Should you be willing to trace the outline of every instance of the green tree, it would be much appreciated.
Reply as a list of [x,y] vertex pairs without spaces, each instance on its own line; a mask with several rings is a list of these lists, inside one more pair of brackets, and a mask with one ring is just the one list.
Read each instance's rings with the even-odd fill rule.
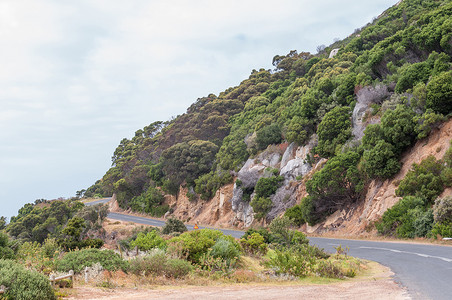
[[6,217],[2,216],[0,218],[0,230],[2,230],[6,228]]
[[381,120],[381,126],[385,140],[391,144],[395,147],[395,151],[399,154],[407,147],[411,145],[414,140],[416,136],[415,129],[415,125],[414,119],[415,113],[409,108],[403,105],[399,105],[393,110],[387,110],[384,114]]
[[411,169],[400,183],[396,193],[397,196],[415,196],[423,198],[430,202],[434,201],[441,193],[444,189],[444,184],[441,177],[443,167],[440,161],[437,161],[433,156],[429,156],[419,164],[413,164]]
[[319,139],[317,150],[322,156],[327,157],[334,155],[337,146],[344,144],[351,136],[351,135],[350,107],[336,107],[326,114],[321,122],[318,126],[317,132]]
[[360,199],[363,188],[364,181],[357,167],[360,157],[359,153],[351,151],[339,155],[330,159],[320,171],[316,172],[310,180],[306,182],[306,187],[309,194],[309,197],[302,201],[302,208],[305,212],[305,219],[311,224],[334,212],[334,211],[348,203],[352,203]]
[[264,127],[260,129],[256,132],[257,135],[256,140],[258,147],[259,150],[263,150],[263,149],[267,148],[268,145],[272,144],[276,144],[280,143],[282,138],[281,135],[281,130],[278,124],[272,124]]
[[218,150],[218,146],[209,141],[193,140],[194,141],[185,142],[174,145],[163,152],[161,158],[162,168],[167,177],[172,181],[178,185],[182,183],[185,180],[188,184],[193,185],[195,179],[204,174],[210,172]]
[[162,233],[165,234],[169,234],[175,232],[183,233],[184,232],[188,230],[182,221],[175,218],[169,218],[165,223],[164,227],[163,225]]
[[400,164],[397,157],[393,146],[383,140],[379,140],[374,147],[368,150],[363,153],[362,162],[362,166],[364,171],[372,178],[378,177],[381,178],[389,178],[396,174],[400,169]]
[[427,85],[427,92],[426,107],[431,109],[436,112],[446,115],[452,111],[452,71],[444,72],[437,76],[433,77]]

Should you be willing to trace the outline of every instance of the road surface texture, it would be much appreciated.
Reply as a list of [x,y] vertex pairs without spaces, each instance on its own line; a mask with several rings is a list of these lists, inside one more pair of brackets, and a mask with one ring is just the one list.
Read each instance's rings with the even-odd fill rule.
[[[315,244],[329,252],[336,252],[335,248],[340,245],[344,248],[348,247],[348,254],[356,257],[375,261],[390,268],[395,274],[395,281],[407,288],[410,296],[414,299],[452,299],[452,247],[445,246],[405,243],[356,240],[335,239],[310,237],[309,239],[311,244]],[[109,213],[108,218],[116,220],[126,221],[155,226],[163,226],[165,221],[148,218],[132,216],[118,213]],[[223,229],[218,229],[227,234],[239,238],[245,233],[243,231]],[[109,198],[91,202],[90,205],[107,202]],[[193,230],[193,225],[187,225],[188,230]],[[201,226],[198,228],[210,228]]]

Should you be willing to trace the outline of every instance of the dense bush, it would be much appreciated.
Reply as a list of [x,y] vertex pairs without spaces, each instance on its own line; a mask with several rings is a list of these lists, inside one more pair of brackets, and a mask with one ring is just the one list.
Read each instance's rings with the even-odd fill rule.
[[207,253],[215,244],[219,239],[225,239],[229,241],[238,249],[240,247],[237,242],[233,238],[229,236],[225,236],[221,231],[208,229],[204,229],[200,230],[190,231],[181,234],[180,236],[175,237],[168,241],[168,252],[179,257],[184,258],[194,263],[199,263],[200,259],[202,255]]
[[274,235],[272,243],[278,246],[289,247],[289,248],[293,246],[304,244],[308,244],[309,242],[305,235],[301,232],[289,229],[293,224],[291,220],[285,216],[281,218],[276,218],[270,223],[269,227],[272,234]]
[[315,255],[309,255],[312,253],[307,249],[312,247],[307,245],[304,250],[300,248],[295,251],[292,249],[275,249],[274,253],[271,257],[267,265],[275,269],[276,273],[281,274],[287,274],[299,277],[303,277],[307,275],[312,271],[316,261]]
[[446,115],[452,111],[452,71],[448,71],[450,72],[445,72],[437,76],[433,77],[431,81],[427,85],[427,94],[426,107],[431,109],[436,112]]
[[264,127],[257,131],[256,134],[257,134],[256,139],[257,145],[259,150],[263,150],[263,149],[267,148],[268,145],[280,143],[282,138],[281,135],[281,130],[278,124],[272,124]]
[[429,156],[419,164],[413,164],[411,169],[400,183],[396,193],[397,196],[405,196],[409,195],[422,197],[431,202],[438,196],[439,196],[444,189],[444,184],[442,180],[441,175],[443,168],[441,162],[436,160],[433,156]]
[[394,146],[388,143],[383,140],[379,140],[373,148],[363,153],[362,162],[362,167],[368,176],[372,178],[389,178],[396,174],[400,169],[400,164],[394,150]]
[[319,138],[319,142],[317,148],[318,153],[325,157],[329,157],[335,154],[337,147],[345,143],[351,136],[351,131],[350,108],[337,106],[338,107],[333,108],[330,112],[326,113],[324,117],[318,126],[317,133]]
[[138,249],[145,251],[155,248],[159,248],[162,249],[166,247],[166,241],[159,235],[157,231],[153,230],[145,234],[145,233],[142,232],[138,233],[138,234],[135,240],[134,240],[130,243],[131,247],[138,247]]
[[244,251],[250,254],[255,255],[265,255],[267,252],[268,248],[267,244],[266,244],[263,236],[256,232],[241,238],[240,241],[242,247],[243,247]]
[[393,235],[401,237],[414,237],[414,232],[413,223],[418,214],[422,213],[422,209],[425,205],[425,201],[421,198],[410,196],[406,196],[393,206],[384,213],[381,220],[376,225],[377,230],[380,234],[389,235]]
[[82,249],[66,253],[61,259],[56,261],[56,266],[57,270],[65,272],[72,270],[78,273],[82,271],[85,267],[89,267],[96,263],[100,263],[105,270],[112,271],[121,269],[126,272],[128,268],[128,263],[121,258],[118,254],[111,250],[87,249]]
[[6,286],[6,291],[3,296],[7,299],[18,300],[27,300],[31,299],[42,300],[50,300],[57,299],[48,279],[43,275],[39,274],[38,272],[26,270],[24,267],[10,260],[6,260],[0,259],[0,285]]
[[220,238],[214,244],[209,252],[209,254],[213,256],[213,257],[220,258],[224,260],[229,261],[236,260],[240,258],[241,254],[240,248],[239,248],[237,243],[234,242],[229,239]]
[[452,196],[448,196],[448,197],[441,198],[437,198],[435,201],[433,208],[433,213],[435,222],[440,223],[452,222]]
[[275,193],[278,188],[280,184],[284,179],[284,177],[280,176],[274,176],[272,177],[262,177],[258,180],[254,189],[256,196],[261,197],[269,197]]
[[432,236],[436,238],[438,235],[442,237],[447,237],[452,238],[452,222],[447,222],[443,223],[435,223],[431,231]]
[[300,226],[306,222],[305,218],[303,216],[301,205],[296,205],[292,207],[288,209],[287,209],[284,215],[285,216],[288,218],[292,220],[292,221],[295,225]]
[[0,259],[14,259],[15,256],[15,252],[12,248],[13,245],[9,239],[8,235],[0,231]]
[[273,204],[273,203],[269,197],[265,197],[255,196],[251,202],[250,203],[251,207],[252,207],[255,214],[255,218],[258,220],[265,218],[267,214],[270,210]]
[[175,218],[169,218],[165,223],[165,224],[162,229],[162,233],[165,234],[169,234],[174,232],[178,233],[182,233],[186,231],[187,231],[187,229],[183,222]]
[[130,268],[131,272],[138,275],[143,275],[164,276],[175,278],[180,278],[186,276],[192,269],[191,264],[187,261],[179,259],[168,259],[164,251],[159,249],[154,249],[147,254],[148,255],[142,257],[138,257],[130,261]]
[[320,171],[316,172],[310,180],[306,182],[306,186],[309,196],[302,200],[301,207],[305,219],[311,224],[317,222],[326,216],[332,213],[337,209],[348,203],[352,203],[360,199],[364,183],[362,176],[357,166],[361,156],[356,152],[351,151],[341,154],[330,159]]

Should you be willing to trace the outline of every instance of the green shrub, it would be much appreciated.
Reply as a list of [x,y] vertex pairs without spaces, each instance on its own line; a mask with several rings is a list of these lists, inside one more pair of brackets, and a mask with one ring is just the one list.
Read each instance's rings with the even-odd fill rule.
[[280,143],[282,138],[281,135],[281,130],[278,124],[272,124],[264,127],[260,129],[256,132],[256,140],[258,147],[259,150],[263,150],[263,149],[267,148],[268,145],[272,144],[276,144]]
[[400,164],[397,156],[395,152],[394,146],[388,143],[383,140],[379,140],[374,147],[364,152],[361,163],[363,169],[370,178],[376,178],[376,177],[384,179],[389,178],[396,174],[400,169]]
[[170,253],[186,259],[194,263],[198,263],[202,255],[208,252],[210,248],[214,246],[217,240],[221,238],[230,239],[234,238],[226,236],[219,230],[205,229],[201,230],[189,231],[182,234],[169,240],[168,243],[168,252]]
[[138,247],[139,250],[146,251],[155,248],[160,248],[162,249],[166,247],[166,243],[164,239],[155,231],[154,230],[145,234],[145,233],[140,232],[137,236],[135,240],[134,240],[130,243],[131,247]]
[[414,229],[412,224],[414,220],[412,219],[414,212],[413,210],[411,216],[408,211],[424,207],[425,203],[423,199],[416,197],[410,196],[406,196],[397,203],[391,208],[386,211],[383,215],[381,220],[376,223],[376,228],[380,234],[389,235],[396,235],[402,237],[410,237],[410,236]]
[[446,120],[446,118],[444,115],[435,113],[430,109],[428,109],[423,115],[414,117],[414,121],[416,122],[415,131],[417,134],[417,139],[422,139],[428,136],[432,130],[432,129],[437,128],[440,124]]
[[221,238],[216,241],[216,242],[212,247],[210,251],[210,254],[214,257],[219,257],[225,260],[231,261],[240,258],[241,253],[237,243],[234,243],[230,240],[229,240]]
[[127,271],[128,267],[128,263],[121,258],[118,254],[111,250],[87,249],[78,250],[69,252],[64,255],[62,259],[56,261],[57,270],[64,272],[71,270],[78,273],[82,271],[86,267],[90,267],[96,263],[100,263],[104,269],[110,271],[114,271],[120,269]]
[[273,203],[269,197],[263,197],[255,196],[251,202],[250,203],[250,204],[253,209],[255,213],[255,218],[259,220],[265,218],[268,212],[271,208],[273,204]]
[[39,300],[50,300],[57,299],[48,279],[44,276],[34,271],[27,270],[22,266],[10,260],[6,260],[0,259],[0,285],[6,286],[6,291],[3,297],[14,300],[28,300],[32,299]]
[[303,199],[301,205],[303,216],[308,223],[312,225],[345,205],[356,201],[360,199],[364,183],[363,177],[357,166],[360,159],[360,154],[354,151],[350,151],[338,155],[328,160],[324,167],[313,175],[311,179],[306,182],[306,186],[309,196]]
[[192,271],[193,267],[188,261],[180,259],[168,259],[165,274],[169,277],[176,278],[180,278],[184,277],[190,273]]
[[431,109],[436,112],[446,115],[452,111],[452,72],[451,71],[445,72],[437,76],[433,77],[427,85],[427,92],[426,107]]
[[326,113],[324,117],[318,126],[317,133],[319,138],[319,142],[316,151],[324,157],[328,157],[332,156],[336,152],[336,148],[340,145],[344,144],[351,136],[351,131],[350,108],[337,106],[327,113]]
[[143,275],[164,276],[175,278],[179,278],[183,277],[189,273],[192,269],[192,265],[187,261],[179,259],[168,259],[164,251],[160,249],[156,248],[151,251],[145,256],[136,258],[130,261],[130,268],[131,272],[138,275]]
[[340,267],[330,261],[320,260],[319,260],[315,268],[315,271],[318,276],[330,278],[343,278],[345,275]]
[[400,183],[396,193],[397,196],[405,196],[410,195],[424,198],[431,202],[438,196],[439,196],[444,189],[444,184],[441,177],[443,167],[441,162],[437,161],[433,156],[429,156],[419,164],[413,164],[411,169]]
[[140,275],[140,274],[147,275],[161,276],[165,274],[167,259],[165,252],[161,249],[155,248],[150,251],[146,256],[140,257],[135,258],[130,261],[130,271],[135,274]]
[[15,257],[15,252],[11,247],[12,245],[9,239],[8,235],[0,231],[0,259],[14,259]]
[[452,221],[452,196],[447,196],[449,197],[439,198],[436,199],[433,207],[433,211],[434,219],[436,223],[451,223]]
[[277,274],[287,274],[299,277],[304,277],[310,273],[316,261],[315,257],[309,255],[305,252],[301,251],[295,251],[292,249],[282,249],[284,250],[275,249],[274,254],[270,258],[268,265],[274,269]]
[[412,144],[415,139],[416,135],[415,128],[416,124],[414,121],[415,113],[409,108],[404,105],[398,105],[394,110],[390,109],[386,110],[381,120],[381,128],[385,141],[393,145],[395,153],[398,155],[405,149]]
[[264,241],[264,243],[269,244],[272,242],[275,237],[274,236],[267,228],[261,227],[257,229],[251,228],[249,228],[242,237],[242,239],[246,239],[254,233],[257,233],[263,237]]
[[293,221],[295,225],[300,226],[305,223],[306,223],[306,220],[304,219],[301,207],[301,205],[296,205],[292,207],[288,209],[287,209],[284,215],[285,216]]
[[175,218],[169,218],[166,222],[162,229],[162,233],[165,234],[169,234],[175,232],[183,233],[183,232],[187,231],[187,229],[183,222]]
[[452,222],[447,222],[443,223],[435,223],[431,231],[432,236],[436,238],[438,235],[442,237],[448,237],[452,238]]
[[245,252],[250,253],[248,254],[258,255],[256,254],[264,255],[268,252],[268,248],[267,244],[266,244],[263,236],[256,232],[255,232],[251,234],[241,238],[240,242]]
[[266,198],[269,197],[275,193],[278,188],[280,184],[284,179],[284,177],[280,176],[273,176],[273,177],[266,178],[268,177],[263,177],[259,178],[254,189],[255,193],[256,193],[256,197],[262,197]]

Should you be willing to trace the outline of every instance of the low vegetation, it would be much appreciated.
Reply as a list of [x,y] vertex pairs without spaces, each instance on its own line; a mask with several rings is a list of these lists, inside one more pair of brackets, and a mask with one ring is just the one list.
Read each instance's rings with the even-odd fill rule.
[[[2,253],[7,253],[9,259],[0,259],[0,285],[5,285],[8,299],[31,299],[30,295],[35,299],[56,299],[55,290],[49,284],[48,274],[59,274],[74,270],[77,277],[82,278],[86,267],[97,270],[99,279],[94,284],[111,288],[117,286],[114,282],[118,272],[125,272],[135,285],[150,281],[166,282],[164,280],[176,280],[186,283],[193,283],[217,281],[228,282],[253,282],[279,280],[296,280],[307,276],[343,279],[354,276],[360,271],[361,265],[360,261],[342,254],[331,255],[316,247],[310,245],[304,234],[291,228],[293,224],[289,218],[278,218],[271,223],[268,229],[249,229],[240,241],[217,230],[205,229],[185,232],[179,235],[161,233],[158,229],[148,228],[135,232],[121,241],[117,241],[118,251],[105,249],[85,248],[69,250],[60,245],[56,238],[47,238],[43,243],[13,240],[2,232]],[[168,220],[167,226],[178,223],[173,220]],[[101,271],[108,271],[107,281]]]

